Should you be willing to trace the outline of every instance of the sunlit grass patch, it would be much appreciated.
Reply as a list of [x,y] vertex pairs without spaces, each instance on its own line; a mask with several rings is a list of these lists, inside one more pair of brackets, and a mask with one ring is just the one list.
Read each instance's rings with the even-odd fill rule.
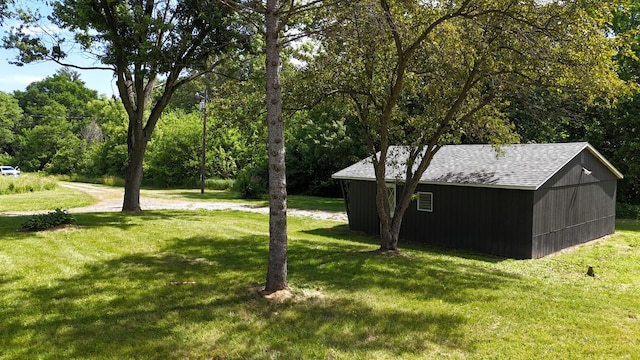
[[55,175],[61,181],[75,182],[79,182],[95,184],[110,186],[123,187],[125,183],[124,179],[120,177],[110,175],[96,176],[90,176],[75,174],[69,175]]
[[[200,194],[200,189],[174,189],[170,190],[148,189],[142,189],[141,194],[145,196],[174,200],[224,202],[242,203],[257,207],[269,207],[268,199],[257,200],[241,199],[238,193],[232,190],[205,190],[204,194]],[[335,212],[345,211],[345,207],[344,200],[339,198],[329,198],[301,195],[287,195],[287,208],[307,210],[315,210]]]
[[96,202],[90,195],[77,191],[65,188],[61,186],[56,186],[53,190],[45,191],[5,195],[0,195],[0,213],[9,211],[13,212],[28,211],[42,211],[53,210],[57,208],[67,209],[86,206]]
[[52,177],[24,173],[18,177],[0,176],[0,195],[18,194],[44,191],[56,189],[57,185],[57,180]]

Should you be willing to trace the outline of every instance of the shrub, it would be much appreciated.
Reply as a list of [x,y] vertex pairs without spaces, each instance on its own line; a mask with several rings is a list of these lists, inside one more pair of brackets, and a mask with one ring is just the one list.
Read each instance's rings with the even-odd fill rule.
[[633,219],[640,219],[640,205],[635,205],[623,203],[616,203],[616,215],[618,218]]
[[217,190],[228,190],[233,189],[234,185],[234,180],[230,179],[206,179],[205,182],[205,187],[206,189]]
[[233,186],[233,190],[239,193],[240,197],[244,199],[261,199],[268,191],[268,175],[265,175],[266,171],[264,171],[258,166],[250,168],[245,168],[239,172]]
[[0,163],[1,165],[12,164],[17,163],[13,160],[15,159],[7,153],[5,152],[0,152]]
[[75,218],[69,215],[67,211],[57,208],[52,212],[41,214],[34,215],[28,220],[22,224],[22,229],[30,231],[39,231],[54,228],[66,224],[70,224],[75,223]]

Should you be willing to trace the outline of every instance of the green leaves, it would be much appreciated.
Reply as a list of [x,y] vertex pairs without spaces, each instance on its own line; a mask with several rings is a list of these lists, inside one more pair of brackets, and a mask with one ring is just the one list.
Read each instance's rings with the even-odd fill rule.
[[66,210],[62,210],[57,208],[52,212],[44,214],[39,214],[31,216],[31,218],[22,224],[21,229],[29,231],[40,231],[55,228],[62,225],[71,224],[75,223],[75,218],[69,214]]
[[[603,35],[604,13],[589,2],[567,3],[554,2],[543,5],[535,1],[493,0],[485,1],[428,3],[413,1],[359,2],[345,6],[334,13],[335,23],[340,24],[338,32],[325,34],[321,40],[323,50],[314,60],[308,73],[316,72],[314,87],[319,88],[318,97],[331,93],[348,95],[359,115],[361,124],[379,134],[389,133],[390,142],[419,145],[439,138],[438,129],[444,126],[450,130],[448,141],[457,142],[463,139],[460,135],[480,128],[474,124],[484,114],[493,114],[504,106],[504,98],[528,83],[574,91],[590,101],[615,93],[620,83],[616,78],[610,58],[613,50],[612,42]],[[494,125],[505,130],[504,121],[490,121],[480,121],[486,126]],[[372,135],[371,140],[375,143],[384,139]],[[479,111],[485,107],[494,109],[487,112]],[[505,139],[514,140],[505,132]],[[482,136],[474,136],[479,142]]]

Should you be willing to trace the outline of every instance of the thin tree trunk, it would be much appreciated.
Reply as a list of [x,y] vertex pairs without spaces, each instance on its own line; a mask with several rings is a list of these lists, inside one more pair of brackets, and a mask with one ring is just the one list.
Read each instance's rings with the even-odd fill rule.
[[284,125],[282,115],[282,106],[280,76],[279,15],[278,11],[279,5],[279,0],[267,0],[265,16],[266,32],[266,98],[268,130],[269,174],[270,233],[269,254],[265,293],[270,293],[288,288],[287,273],[287,220],[286,216],[287,204],[284,134]]
[[[392,216],[390,216],[391,212],[384,214],[386,221],[381,221],[381,242],[380,251],[398,251],[398,245],[402,222],[405,214],[411,202],[412,197],[416,190],[420,179],[430,163],[432,158],[439,149],[439,147],[420,157],[420,164],[415,172],[407,173],[403,186],[403,190],[399,198],[396,198],[396,206]],[[384,208],[385,204],[380,201],[386,201],[388,203],[386,184],[383,182],[378,183],[377,179],[377,193],[383,193],[383,197],[377,196],[376,200],[378,209]],[[383,217],[379,210],[379,217]],[[382,164],[377,165],[382,167]]]

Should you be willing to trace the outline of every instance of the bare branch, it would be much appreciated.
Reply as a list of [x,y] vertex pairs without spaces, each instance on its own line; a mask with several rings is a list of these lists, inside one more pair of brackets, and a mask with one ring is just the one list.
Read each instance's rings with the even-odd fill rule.
[[82,70],[102,70],[115,71],[115,67],[99,66],[81,66],[70,63],[67,63],[56,58],[46,55],[45,57],[46,61],[52,61],[59,65],[71,68]]

